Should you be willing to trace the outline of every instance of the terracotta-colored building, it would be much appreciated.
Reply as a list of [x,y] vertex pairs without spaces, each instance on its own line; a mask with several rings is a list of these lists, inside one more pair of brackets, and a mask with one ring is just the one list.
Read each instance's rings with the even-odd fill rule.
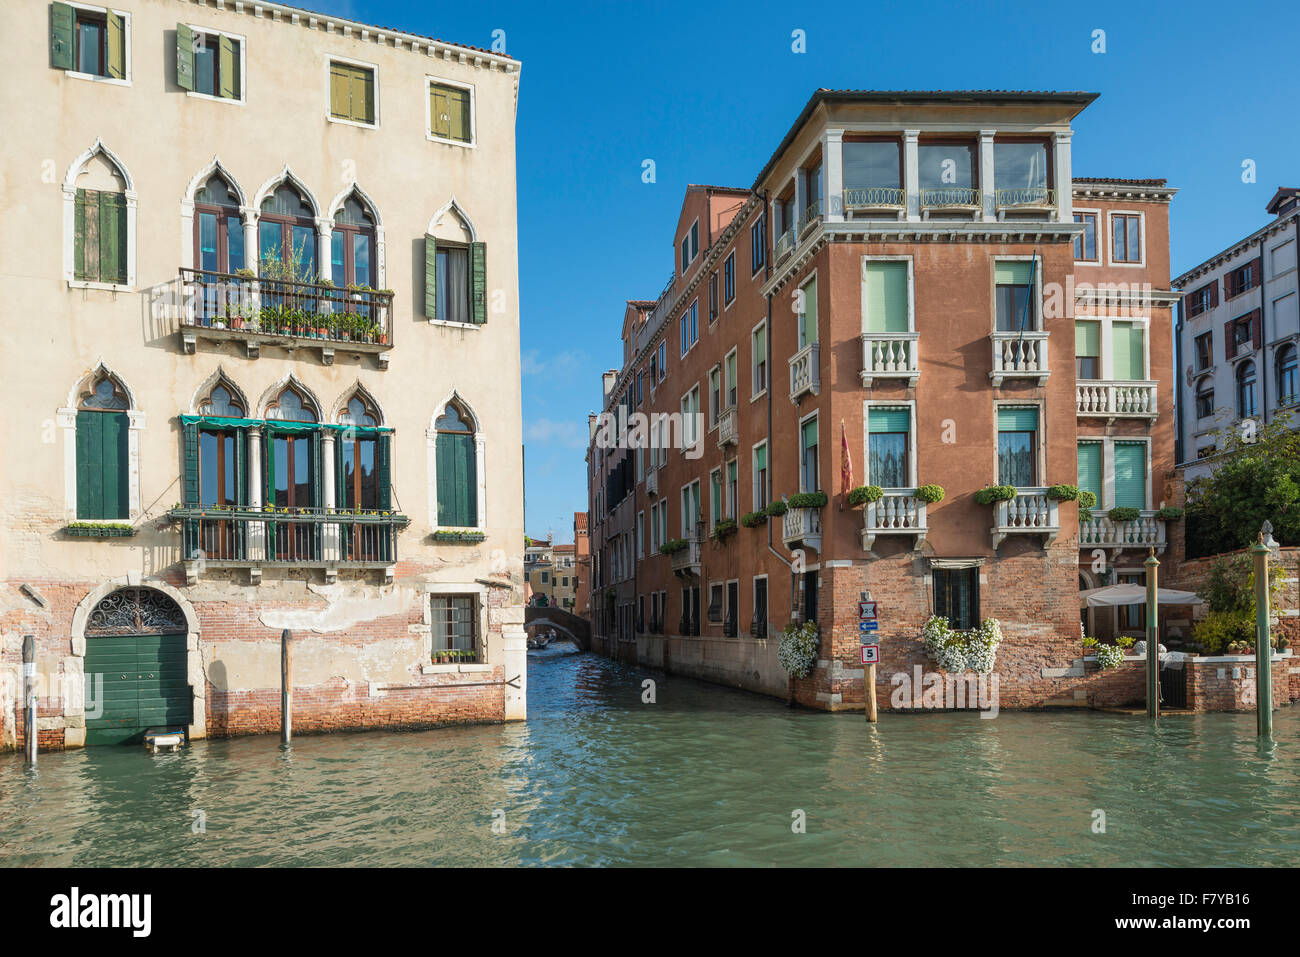
[[[636,412],[682,415],[681,439],[672,421],[648,424],[649,448],[617,448],[618,433],[593,420],[591,461],[629,461],[631,485],[613,506],[603,482],[590,484],[592,546],[632,534],[632,581],[593,590],[593,601],[633,606],[631,638],[619,617],[593,619],[596,647],[625,659],[835,710],[862,706],[865,694],[856,603],[865,596],[879,603],[879,699],[888,708],[891,677],[928,664],[920,636],[925,620],[940,613],[961,629],[995,617],[1005,633],[996,665],[1004,708],[1093,695],[1099,678],[1076,673],[1082,633],[1078,590],[1140,570],[1148,547],[1164,550],[1166,525],[1157,516],[1173,461],[1168,205],[1174,191],[1157,180],[1074,179],[1070,166],[1071,122],[1096,96],[1088,93],[939,93],[818,90],[750,188],[688,186],[673,240],[674,275],[658,301],[630,303],[623,327],[625,364],[605,377],[604,411],[629,422],[624,444],[638,446]],[[788,622],[815,618],[821,631],[819,660],[809,678],[791,682],[777,661],[777,638]],[[1077,485],[1095,492],[1098,502],[1082,526],[1076,502],[1052,498],[1051,486]],[[852,464],[851,486],[879,486],[878,500],[854,507],[841,492],[844,447]],[[975,493],[987,485],[1014,486],[1013,500],[978,505]],[[1092,620],[1089,634],[1138,630],[1137,619]],[[785,514],[763,514],[776,501]]]
[[573,523],[576,572],[573,613],[588,618],[590,614],[589,604],[591,593],[591,562],[590,543],[588,535],[588,516],[586,512],[575,512]]

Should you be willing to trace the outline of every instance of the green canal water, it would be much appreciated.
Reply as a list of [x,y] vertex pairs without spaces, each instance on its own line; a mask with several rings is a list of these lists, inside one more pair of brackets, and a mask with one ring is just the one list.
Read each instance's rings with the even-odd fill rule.
[[[1277,712],[1273,748],[1257,747],[1252,715],[1167,718],[1153,731],[1142,718],[1090,713],[884,715],[874,729],[858,716],[801,712],[767,699],[678,678],[638,672],[597,656],[551,651],[530,655],[528,723],[419,732],[302,736],[284,753],[274,736],[199,742],[182,753],[150,757],[140,748],[102,747],[41,756],[37,772],[24,770],[20,755],[0,755],[0,865],[128,866],[399,865],[1295,865],[1300,859],[1300,708]],[[644,678],[656,680],[656,704],[642,703]],[[1105,833],[1093,833],[1094,810],[1105,811]],[[804,834],[791,830],[797,811],[807,820]]]

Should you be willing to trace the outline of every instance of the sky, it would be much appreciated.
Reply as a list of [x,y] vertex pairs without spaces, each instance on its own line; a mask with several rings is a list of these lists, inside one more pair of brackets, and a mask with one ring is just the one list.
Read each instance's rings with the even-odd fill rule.
[[[1179,190],[1171,207],[1172,269],[1176,276],[1265,224],[1264,207],[1278,186],[1300,186],[1300,125],[1294,122],[1299,74],[1290,60],[1280,4],[1234,2],[1229,10],[1205,2],[1084,4],[927,2],[910,4],[730,2],[432,4],[410,0],[295,0],[315,10],[488,49],[504,30],[505,52],[523,62],[516,131],[527,534],[572,542],[572,514],[585,508],[586,413],[599,410],[602,371],[619,366],[625,299],[655,299],[673,269],[673,231],[687,183],[749,186],[816,88],[1083,90],[1101,94],[1074,123],[1073,175],[1166,179]],[[641,181],[645,159],[655,160],[655,183]],[[792,50],[795,30],[804,31],[805,53]],[[1255,182],[1243,182],[1249,160]]]

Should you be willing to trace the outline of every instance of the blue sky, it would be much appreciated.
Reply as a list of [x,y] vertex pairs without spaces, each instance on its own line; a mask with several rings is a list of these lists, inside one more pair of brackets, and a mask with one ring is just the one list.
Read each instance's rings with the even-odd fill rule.
[[[297,0],[316,9],[465,44],[490,47],[494,30],[504,30],[508,53],[524,61],[517,128],[522,348],[528,534],[571,541],[572,511],[586,509],[584,455],[587,413],[600,405],[600,373],[620,362],[619,330],[626,298],[655,298],[672,270],[672,232],[686,183],[749,186],[815,88],[1089,90],[1102,95],[1075,123],[1073,165],[1075,176],[1164,177],[1181,190],[1172,206],[1172,264],[1176,275],[1265,223],[1264,206],[1278,185],[1300,185],[1300,127],[1294,121],[1298,73],[1288,64],[1277,5],[1234,2],[1229,10],[1203,2],[1078,4],[929,2],[887,8],[882,4],[725,2],[582,4],[504,2],[456,5],[397,0]],[[642,160],[655,160],[657,182],[641,182]],[[807,52],[792,53],[791,33],[805,30]],[[1242,183],[1242,162],[1254,160],[1257,182]],[[1105,30],[1105,53],[1093,53],[1093,30]]]

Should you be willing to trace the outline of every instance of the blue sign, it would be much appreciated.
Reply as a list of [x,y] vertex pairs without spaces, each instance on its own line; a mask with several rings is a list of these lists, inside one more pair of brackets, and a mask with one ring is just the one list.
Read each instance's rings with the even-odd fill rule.
[[878,630],[878,621],[872,620],[868,621],[859,621],[859,628],[860,632],[869,632]]

